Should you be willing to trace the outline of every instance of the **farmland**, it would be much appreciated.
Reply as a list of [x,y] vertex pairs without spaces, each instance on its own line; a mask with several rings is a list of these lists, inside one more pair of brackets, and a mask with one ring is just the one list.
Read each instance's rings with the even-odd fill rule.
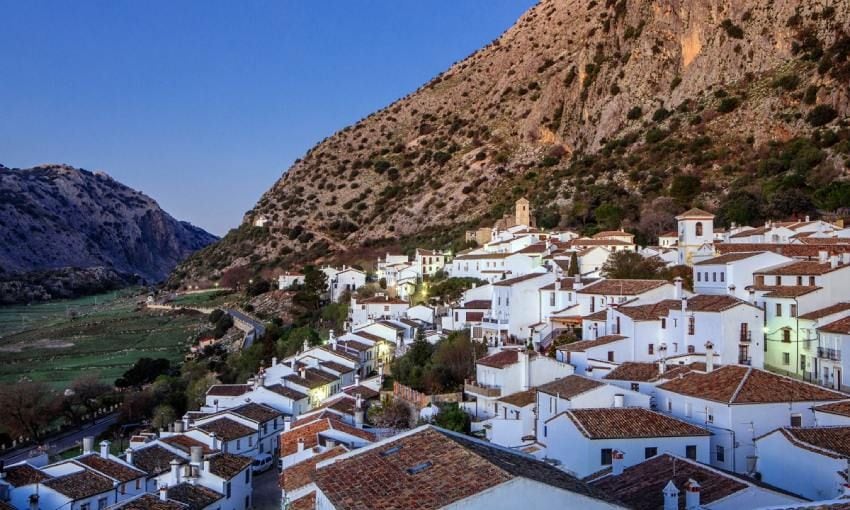
[[151,312],[138,309],[137,302],[141,297],[127,291],[93,297],[25,306],[0,307],[0,383],[14,381],[24,376],[34,380],[47,382],[59,388],[64,388],[79,375],[94,373],[109,384],[140,357],[163,357],[177,362],[203,323],[204,317],[195,313]]

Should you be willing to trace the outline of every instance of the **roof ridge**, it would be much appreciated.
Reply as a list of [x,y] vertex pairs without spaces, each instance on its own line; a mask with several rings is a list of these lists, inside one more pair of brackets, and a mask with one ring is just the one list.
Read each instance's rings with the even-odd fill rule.
[[739,383],[729,400],[729,405],[735,402],[745,383],[748,379],[752,373],[753,367],[747,367],[746,372]]

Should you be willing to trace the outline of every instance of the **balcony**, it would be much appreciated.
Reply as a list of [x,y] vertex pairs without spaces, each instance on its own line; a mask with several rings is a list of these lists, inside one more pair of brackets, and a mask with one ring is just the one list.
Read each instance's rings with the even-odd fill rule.
[[818,347],[818,357],[821,358],[836,361],[841,361],[841,351],[837,349]]
[[743,331],[740,333],[740,337],[739,342],[742,343],[751,343],[752,341],[752,331]]
[[496,398],[501,397],[502,391],[500,387],[488,386],[472,381],[467,381],[464,385],[464,392],[475,395],[487,398]]
[[482,319],[482,323],[497,325],[506,325],[510,324],[508,319],[503,319],[492,317],[483,317]]

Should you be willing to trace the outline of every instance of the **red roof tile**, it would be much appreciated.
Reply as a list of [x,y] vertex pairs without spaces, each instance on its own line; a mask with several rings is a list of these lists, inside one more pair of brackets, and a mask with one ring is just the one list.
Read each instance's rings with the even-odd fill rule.
[[585,287],[576,292],[583,294],[610,295],[637,295],[669,284],[669,282],[662,280],[611,279],[605,279]]
[[558,347],[556,350],[568,352],[583,352],[589,349],[616,342],[629,338],[621,335],[605,335],[593,340],[583,340],[574,342]]
[[[636,438],[708,436],[712,434],[705,429],[675,418],[645,408],[600,408],[596,409],[574,409],[568,410],[563,413],[576,427],[584,436],[590,439],[621,439]],[[547,423],[556,419],[561,415],[548,419]]]
[[558,379],[542,385],[537,388],[539,392],[559,397],[566,400],[569,400],[574,397],[600,387],[605,386],[604,382],[577,375],[571,375],[566,377]]

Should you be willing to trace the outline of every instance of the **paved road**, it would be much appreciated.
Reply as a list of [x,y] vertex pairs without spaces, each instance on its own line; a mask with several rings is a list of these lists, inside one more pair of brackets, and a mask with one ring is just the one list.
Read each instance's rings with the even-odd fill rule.
[[[97,420],[92,424],[86,426],[79,430],[67,432],[59,436],[48,438],[45,443],[48,445],[48,454],[53,455],[57,454],[81,442],[84,436],[94,436],[96,437],[105,431],[112,425],[116,423],[118,418],[118,414],[112,414]],[[22,450],[18,450],[4,455],[0,455],[0,459],[9,464],[25,460],[30,457],[30,453],[36,447],[29,447]]]
[[253,328],[253,331],[246,332],[246,336],[243,345],[243,349],[250,348],[255,339],[264,335],[265,331],[265,327],[262,322],[242,312],[227,307],[224,311],[236,319]]
[[253,505],[255,510],[280,510],[281,506],[281,493],[279,485],[279,473],[275,467],[272,468],[263,473],[256,475],[253,481]]

